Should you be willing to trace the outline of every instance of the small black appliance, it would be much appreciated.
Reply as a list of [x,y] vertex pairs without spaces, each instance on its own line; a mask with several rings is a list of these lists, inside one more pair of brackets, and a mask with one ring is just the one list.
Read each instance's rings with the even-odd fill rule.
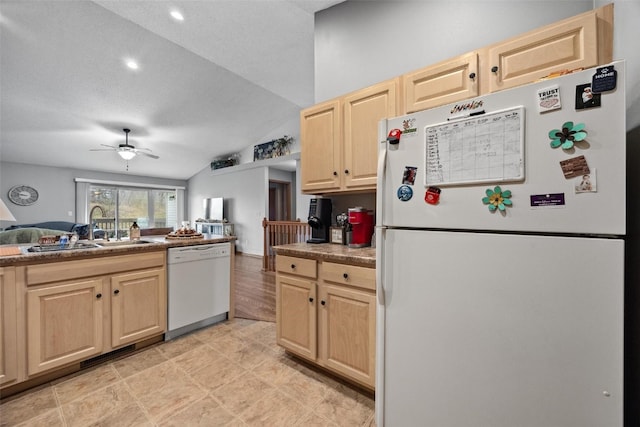
[[329,242],[329,235],[331,223],[332,203],[331,199],[325,198],[312,198],[310,202],[308,221],[308,223],[311,227],[312,231],[312,237],[306,243],[325,243]]

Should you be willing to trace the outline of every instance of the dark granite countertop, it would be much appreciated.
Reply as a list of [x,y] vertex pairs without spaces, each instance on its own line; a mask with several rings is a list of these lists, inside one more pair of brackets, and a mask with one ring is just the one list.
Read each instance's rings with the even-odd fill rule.
[[320,244],[296,243],[284,245],[276,246],[274,248],[277,255],[284,255],[318,259],[325,261],[356,265],[367,267],[375,267],[376,263],[376,249],[371,247],[359,248],[352,248],[342,245],[328,243]]
[[[108,246],[85,249],[72,249],[48,252],[28,252],[27,249],[36,244],[2,245],[2,247],[19,247],[22,253],[18,255],[0,256],[0,267],[36,263],[63,261],[88,258],[135,253],[164,250],[173,247],[178,247],[227,242],[236,240],[235,236],[225,236],[208,234],[204,234],[204,239],[188,240],[168,240],[163,236],[144,236],[141,240],[148,242],[144,244],[125,244],[118,246],[116,242],[111,241]],[[97,240],[94,242],[100,244],[102,240]]]

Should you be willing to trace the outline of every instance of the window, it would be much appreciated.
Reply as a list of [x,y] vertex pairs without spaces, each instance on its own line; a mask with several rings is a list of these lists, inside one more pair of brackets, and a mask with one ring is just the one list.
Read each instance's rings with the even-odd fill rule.
[[90,184],[88,189],[89,193],[88,200],[88,218],[95,228],[103,230],[109,238],[119,238],[128,237],[129,229],[134,221],[142,228],[156,228],[171,227],[175,229],[178,222],[177,213],[177,189],[164,189],[129,187],[116,185]]

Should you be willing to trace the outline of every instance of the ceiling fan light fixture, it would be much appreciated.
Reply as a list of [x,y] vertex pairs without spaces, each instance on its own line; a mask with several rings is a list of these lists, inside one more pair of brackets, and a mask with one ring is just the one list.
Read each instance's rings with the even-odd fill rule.
[[118,151],[118,153],[122,159],[126,160],[130,160],[134,158],[136,155],[137,154],[133,151],[127,150],[121,150],[123,151]]
[[127,59],[125,62],[127,67],[133,70],[137,70],[139,69],[139,65],[138,64],[135,60],[131,59]]
[[184,21],[184,17],[180,11],[176,10],[172,10],[170,13],[170,14],[175,20],[180,21]]

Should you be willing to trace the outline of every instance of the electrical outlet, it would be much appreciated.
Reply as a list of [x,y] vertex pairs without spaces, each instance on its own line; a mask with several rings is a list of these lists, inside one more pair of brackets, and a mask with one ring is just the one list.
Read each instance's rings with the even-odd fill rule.
[[73,212],[72,211],[68,211],[68,216],[71,217],[73,216]]

